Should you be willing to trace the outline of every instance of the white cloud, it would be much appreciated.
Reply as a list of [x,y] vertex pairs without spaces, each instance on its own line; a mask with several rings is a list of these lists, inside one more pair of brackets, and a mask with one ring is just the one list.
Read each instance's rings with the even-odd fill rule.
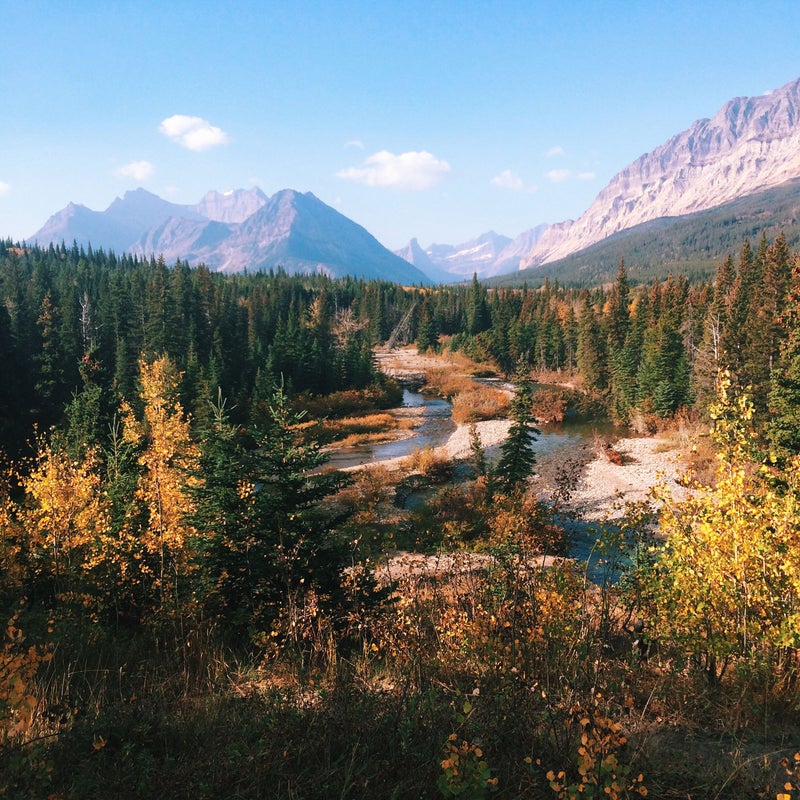
[[230,138],[226,132],[200,117],[176,114],[163,120],[159,127],[160,132],[188,149],[199,152],[217,146],[228,143]]
[[557,145],[550,148],[546,153],[546,157],[550,158],[552,157],[561,156],[565,155],[565,151],[563,147],[559,145]]
[[362,166],[344,169],[336,173],[337,177],[357,182],[372,187],[395,187],[418,191],[429,189],[437,185],[452,169],[448,162],[437,158],[427,151],[411,151],[395,155],[384,149],[365,159]]
[[590,170],[586,172],[577,173],[577,177],[579,180],[583,180],[587,181],[596,179],[596,174]]
[[365,147],[362,141],[357,139],[353,139],[346,142],[344,146],[346,148],[355,148],[364,151]]
[[490,183],[502,188],[521,191],[524,187],[523,180],[509,170],[507,169],[491,179]]
[[151,177],[155,171],[153,164],[145,160],[134,161],[122,166],[115,170],[114,174],[119,177],[132,178],[137,181],[144,181]]
[[558,170],[551,170],[546,173],[548,179],[554,183],[560,183],[569,180],[573,175],[572,171],[567,169],[562,169]]
[[10,194],[12,188],[10,184],[4,181],[0,181],[0,197],[6,196]]

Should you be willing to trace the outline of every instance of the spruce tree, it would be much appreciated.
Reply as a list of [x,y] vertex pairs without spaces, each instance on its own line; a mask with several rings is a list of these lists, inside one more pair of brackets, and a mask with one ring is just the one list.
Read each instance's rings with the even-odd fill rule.
[[212,425],[203,438],[200,455],[200,483],[194,491],[196,510],[190,520],[197,530],[203,586],[215,611],[239,632],[263,632],[284,613],[291,623],[304,594],[313,589],[323,604],[335,598],[346,555],[341,543],[332,532],[330,521],[320,509],[320,502],[350,480],[343,472],[317,472],[327,459],[316,442],[304,441],[297,428],[302,416],[291,410],[283,387],[274,389],[268,401],[265,426],[249,442],[231,425],[224,403],[217,402]]
[[477,278],[477,274],[475,272],[473,276],[469,300],[468,315],[468,328],[470,334],[475,335],[488,329],[491,325],[491,319],[486,297],[486,291],[480,284]]
[[501,447],[501,454],[493,473],[494,483],[503,493],[510,494],[524,489],[536,463],[534,444],[540,431],[535,425],[535,420],[532,410],[534,388],[526,365],[520,361],[514,379],[516,391],[511,404],[511,413],[512,423],[505,441]]
[[800,259],[795,255],[792,271],[791,282],[786,301],[786,308],[779,318],[784,337],[776,367],[773,371],[771,381],[771,389],[768,400],[770,414],[766,426],[766,435],[778,458],[782,460],[789,456],[800,454]]
[[608,384],[607,363],[607,352],[599,321],[593,307],[588,294],[584,296],[578,324],[577,363],[578,371],[583,378],[584,386],[588,392],[602,392],[606,390]]

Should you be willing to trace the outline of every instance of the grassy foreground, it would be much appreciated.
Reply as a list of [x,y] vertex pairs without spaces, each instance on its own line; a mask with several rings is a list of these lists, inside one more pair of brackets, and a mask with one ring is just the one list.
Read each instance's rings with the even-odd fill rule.
[[266,798],[603,797],[724,798],[797,796],[796,678],[791,671],[735,670],[714,682],[636,631],[621,589],[587,584],[579,568],[566,562],[545,569],[532,567],[525,552],[497,552],[487,568],[465,554],[399,575],[391,600],[348,609],[346,618],[322,618],[307,607],[293,636],[256,654],[238,654],[221,643],[221,633],[189,618],[160,624],[131,636],[90,636],[83,642],[63,640],[29,688],[37,703],[21,734],[7,736],[0,750],[0,796],[26,798]]

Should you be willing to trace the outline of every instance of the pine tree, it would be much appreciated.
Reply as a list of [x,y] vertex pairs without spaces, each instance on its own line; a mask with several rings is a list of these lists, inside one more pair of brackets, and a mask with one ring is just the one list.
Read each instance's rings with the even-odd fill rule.
[[780,321],[791,276],[791,260],[785,237],[782,232],[771,246],[767,247],[764,254],[763,278],[755,290],[753,306],[748,321],[751,331],[749,339],[749,376],[752,399],[757,412],[763,413],[767,406],[771,375],[780,357],[780,346],[784,335]]
[[274,389],[267,403],[266,426],[249,441],[231,423],[224,403],[219,400],[214,410],[213,422],[202,438],[197,485],[193,491],[195,510],[189,519],[197,532],[196,549],[198,553],[202,588],[212,610],[227,621],[237,633],[266,631],[280,618],[291,626],[306,593],[314,590],[324,604],[336,595],[346,554],[320,507],[320,502],[350,480],[344,473],[317,471],[327,459],[316,442],[304,441],[298,426],[303,416],[291,411],[283,387]]
[[608,383],[607,360],[607,352],[599,321],[587,292],[584,296],[578,324],[577,363],[578,370],[583,379],[585,389],[589,392],[602,392],[606,390]]
[[467,313],[468,317],[468,331],[471,335],[475,335],[489,329],[491,325],[491,319],[486,297],[486,291],[480,284],[477,278],[477,274],[474,272],[469,298],[469,304]]
[[527,366],[520,362],[515,375],[515,395],[511,404],[511,413],[512,423],[505,441],[501,447],[501,454],[493,473],[493,482],[503,493],[510,494],[520,491],[525,487],[536,463],[534,444],[540,430],[536,427],[532,409],[533,394],[534,390]]
[[766,436],[774,449],[777,457],[783,461],[788,456],[800,454],[800,259],[795,255],[792,269],[791,282],[787,295],[785,311],[778,317],[783,333],[783,340],[778,361],[771,378],[771,389],[768,400],[770,414],[766,424]]
[[630,326],[630,291],[624,259],[620,259],[616,282],[612,288],[607,301],[606,326],[608,332],[609,350],[612,357],[617,352],[622,349],[627,338]]

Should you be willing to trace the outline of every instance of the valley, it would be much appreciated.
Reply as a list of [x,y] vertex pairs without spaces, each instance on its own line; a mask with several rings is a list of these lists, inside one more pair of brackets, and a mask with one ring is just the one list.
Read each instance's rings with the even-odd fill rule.
[[[785,153],[794,83],[769,98],[735,102],[656,152],[663,175],[647,155],[617,178],[577,223],[529,230],[515,240],[492,233],[455,246],[409,247],[409,263],[309,193],[211,192],[198,204],[178,207],[144,191],[129,193],[101,213],[71,205],[44,229],[43,240],[72,235],[73,246],[0,243],[0,341],[8,369],[0,390],[0,448],[7,454],[0,554],[0,595],[9,625],[0,653],[0,791],[38,785],[42,796],[104,796],[115,779],[116,796],[219,796],[247,774],[244,797],[349,797],[570,796],[598,785],[609,796],[763,795],[795,781],[798,634],[797,327],[800,310],[796,181],[770,185],[788,174],[749,162],[747,109],[762,109],[764,153]],[[747,164],[732,200],[715,191],[714,148]],[[130,252],[78,244],[82,236],[137,242]],[[699,134],[709,166],[681,172]],[[752,754],[744,761],[726,744],[733,736]]]

